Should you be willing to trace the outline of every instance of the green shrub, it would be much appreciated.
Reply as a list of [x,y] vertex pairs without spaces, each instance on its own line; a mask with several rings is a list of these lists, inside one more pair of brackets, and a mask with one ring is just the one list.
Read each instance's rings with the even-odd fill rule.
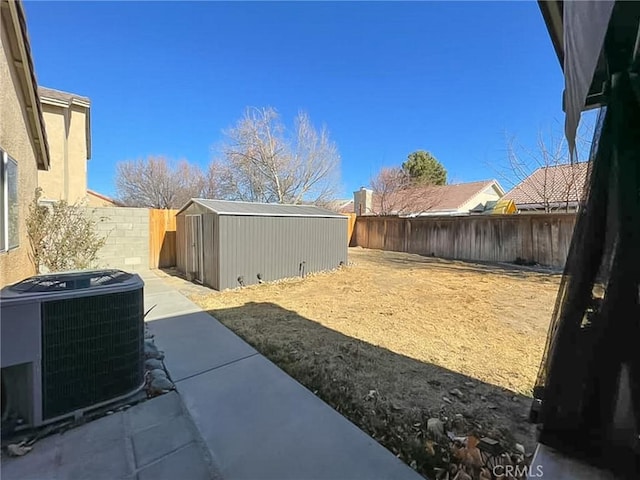
[[27,231],[32,249],[32,256],[38,271],[46,270],[51,272],[88,269],[94,267],[98,256],[98,251],[105,245],[106,237],[100,235],[96,229],[97,223],[107,219],[103,217],[96,220],[89,214],[81,203],[70,204],[64,200],[58,201],[48,206],[42,205],[40,201],[42,190],[37,188],[27,216]]

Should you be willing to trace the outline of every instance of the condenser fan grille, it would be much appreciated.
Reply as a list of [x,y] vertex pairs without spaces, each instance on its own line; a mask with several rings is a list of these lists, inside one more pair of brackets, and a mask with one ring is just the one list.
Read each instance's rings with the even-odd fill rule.
[[132,278],[133,274],[118,270],[100,270],[93,271],[59,274],[41,275],[28,278],[10,287],[10,290],[21,293],[28,292],[57,292],[82,289],[100,286],[115,285],[123,283]]
[[44,302],[42,306],[42,360],[43,414],[44,419],[58,416],[129,393],[143,383],[143,294],[141,290]]

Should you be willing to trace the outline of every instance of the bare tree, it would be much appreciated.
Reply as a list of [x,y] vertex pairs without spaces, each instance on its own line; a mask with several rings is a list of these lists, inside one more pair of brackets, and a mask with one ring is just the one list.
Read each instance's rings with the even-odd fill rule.
[[400,215],[412,214],[417,215],[426,212],[435,206],[441,197],[440,192],[442,187],[427,184],[423,181],[416,181],[402,168],[395,167],[393,168],[383,168],[371,179],[370,184],[374,198],[373,203],[374,213],[385,215],[395,214]]
[[[567,142],[563,135],[554,134],[553,131],[546,134],[539,131],[534,149],[528,148],[521,144],[512,136],[507,139],[506,162],[501,168],[494,169],[506,186],[513,190],[509,194],[523,204],[539,205],[539,209],[546,212],[559,211],[570,211],[582,198],[587,169],[585,162],[571,164]],[[583,124],[576,141],[577,153],[589,152],[590,143],[587,136],[593,128],[588,124]]]
[[119,200],[125,205],[129,206],[168,209],[182,207],[190,198],[202,196],[204,192],[212,190],[212,183],[215,179],[205,175],[197,166],[189,164],[185,159],[176,163],[169,161],[166,157],[160,156],[158,157],[149,157],[145,160],[122,162],[116,166],[116,176],[115,183]]
[[287,130],[276,110],[270,108],[248,108],[242,118],[231,128],[225,131],[226,140],[221,148],[221,158],[213,163],[209,170],[218,178],[217,191],[222,198],[257,202],[298,204],[304,201],[322,203],[332,198],[338,187],[340,157],[336,146],[331,140],[325,127],[318,132],[313,126],[308,115],[302,111],[296,116],[292,132]]

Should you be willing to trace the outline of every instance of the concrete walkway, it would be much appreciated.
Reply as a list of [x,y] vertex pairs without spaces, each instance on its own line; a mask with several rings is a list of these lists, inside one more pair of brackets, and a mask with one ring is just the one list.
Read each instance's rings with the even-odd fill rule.
[[212,458],[215,470],[227,479],[417,479],[422,478],[392,454],[273,364],[245,342],[151,271],[144,274],[146,309],[154,307],[147,317],[148,325],[158,347],[165,352],[165,365]]
[[171,392],[165,395],[143,402],[125,411],[117,412],[59,434],[52,435],[36,442],[32,451],[23,457],[11,458],[2,456],[2,480],[127,480],[133,479],[144,480],[205,480],[217,477],[208,453],[189,415],[185,414],[183,405],[177,393]]

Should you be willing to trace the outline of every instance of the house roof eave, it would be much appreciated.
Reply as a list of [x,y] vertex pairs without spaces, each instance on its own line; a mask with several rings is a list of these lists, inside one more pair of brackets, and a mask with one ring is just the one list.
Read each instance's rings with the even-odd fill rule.
[[39,170],[48,170],[50,163],[50,155],[43,115],[37,88],[37,81],[30,46],[24,10],[20,0],[12,1],[2,0],[0,4],[1,8],[8,10],[8,18],[12,28],[8,29],[9,40],[14,42],[14,46],[17,51],[18,58],[16,58],[15,53],[11,47],[9,52],[16,68],[25,94],[26,108],[30,119],[29,126],[36,151],[36,162]]
[[86,109],[85,133],[86,143],[87,160],[91,159],[91,150],[92,146],[91,139],[91,100],[87,97],[79,96],[74,94],[44,87],[39,87],[38,90],[39,97],[42,104],[63,108],[71,108],[71,106],[78,106]]

